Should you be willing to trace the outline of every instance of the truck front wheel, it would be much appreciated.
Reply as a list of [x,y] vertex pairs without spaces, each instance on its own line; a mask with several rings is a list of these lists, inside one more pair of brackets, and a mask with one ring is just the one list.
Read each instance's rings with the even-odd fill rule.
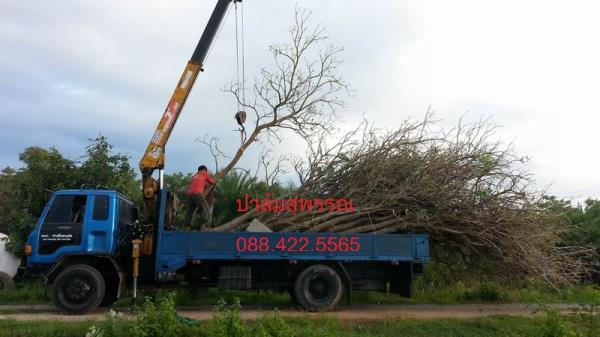
[[343,285],[341,279],[336,271],[330,267],[325,265],[311,265],[302,271],[295,280],[294,291],[296,301],[305,309],[309,311],[327,311],[334,310],[342,297],[343,289]]
[[103,299],[105,292],[105,283],[103,278],[99,271],[89,265],[78,264],[69,267],[60,272],[53,282],[54,305],[60,310],[69,314],[84,314],[97,308]]

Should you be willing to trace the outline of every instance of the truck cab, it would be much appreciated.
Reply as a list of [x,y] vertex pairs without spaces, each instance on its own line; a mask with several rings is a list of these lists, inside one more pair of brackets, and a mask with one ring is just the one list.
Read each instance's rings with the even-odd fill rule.
[[26,248],[26,265],[32,275],[44,278],[48,283],[53,285],[55,305],[66,312],[78,312],[93,307],[112,304],[117,299],[125,281],[125,274],[123,270],[129,263],[130,237],[132,225],[137,221],[138,210],[128,198],[112,190],[97,188],[87,188],[56,191],[49,200],[28,240]]

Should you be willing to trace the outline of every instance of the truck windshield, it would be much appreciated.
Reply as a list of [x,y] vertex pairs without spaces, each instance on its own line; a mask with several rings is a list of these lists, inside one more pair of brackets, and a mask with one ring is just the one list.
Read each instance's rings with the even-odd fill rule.
[[53,253],[62,246],[77,245],[81,243],[81,231],[86,210],[86,206],[87,197],[84,195],[57,195],[54,199],[40,230],[39,253],[45,255]]
[[58,224],[77,223],[79,224],[83,222],[85,212],[86,196],[80,195],[60,195],[55,198],[53,203],[51,206],[44,222],[46,224]]

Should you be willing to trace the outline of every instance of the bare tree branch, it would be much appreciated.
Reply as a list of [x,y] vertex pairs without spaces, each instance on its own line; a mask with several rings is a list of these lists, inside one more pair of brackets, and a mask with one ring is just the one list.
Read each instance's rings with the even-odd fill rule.
[[246,101],[242,98],[237,84],[233,84],[225,90],[235,96],[240,106],[254,114],[254,129],[242,142],[229,163],[216,174],[219,178],[234,168],[250,146],[264,137],[271,141],[281,142],[281,131],[290,130],[304,138],[319,132],[329,132],[334,129],[336,109],[344,106],[343,96],[348,92],[348,86],[343,80],[339,72],[341,48],[325,44],[328,38],[323,27],[317,25],[311,29],[309,25],[311,13],[297,8],[295,15],[295,25],[289,29],[290,43],[273,44],[269,48],[274,60],[274,69],[262,69],[260,79],[256,81],[253,87],[253,97]]

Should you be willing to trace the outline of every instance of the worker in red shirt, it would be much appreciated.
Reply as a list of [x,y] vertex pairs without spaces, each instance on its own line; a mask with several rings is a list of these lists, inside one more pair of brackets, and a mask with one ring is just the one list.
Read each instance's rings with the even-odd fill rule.
[[186,216],[184,222],[184,228],[192,228],[193,218],[199,206],[201,210],[202,222],[200,226],[200,230],[204,230],[206,226],[210,227],[210,211],[206,196],[212,189],[207,185],[216,185],[216,181],[209,173],[206,166],[202,165],[198,167],[198,171],[192,178],[187,191],[187,207]]

